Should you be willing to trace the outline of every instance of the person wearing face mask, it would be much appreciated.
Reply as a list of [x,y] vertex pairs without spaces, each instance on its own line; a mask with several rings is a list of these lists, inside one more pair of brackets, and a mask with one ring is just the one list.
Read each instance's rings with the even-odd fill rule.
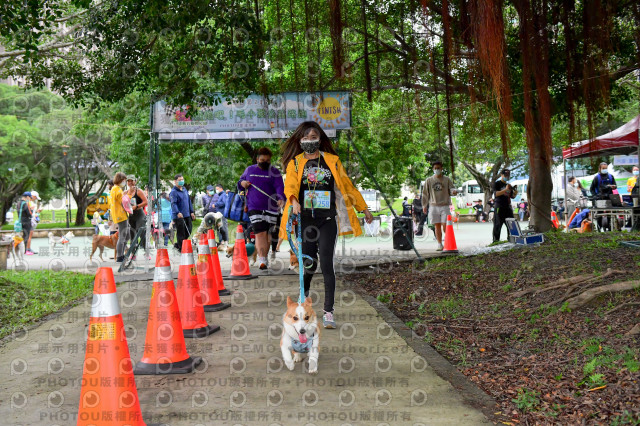
[[192,231],[192,222],[195,218],[195,212],[188,192],[185,186],[184,176],[180,173],[175,175],[175,185],[170,192],[171,214],[173,223],[176,230],[177,240],[174,246],[178,252],[181,252],[182,242],[189,237]]
[[354,208],[364,213],[366,222],[370,223],[374,220],[365,201],[348,176],[327,135],[315,121],[302,122],[282,147],[282,163],[286,171],[286,176],[284,192],[287,200],[280,227],[280,238],[287,239],[286,227],[289,217],[289,207],[292,206],[292,213],[301,215],[301,225],[302,253],[314,260],[304,259],[304,295],[308,296],[312,277],[320,260],[324,282],[324,307],[323,324],[325,328],[336,329],[334,314],[335,276],[333,256],[338,236],[350,234],[361,235],[362,231]]
[[128,215],[122,204],[123,190],[126,185],[126,180],[127,176],[121,172],[117,172],[113,179],[113,186],[111,190],[109,199],[110,203],[109,205],[110,219],[117,227],[119,232],[118,239],[116,246],[116,262],[122,262],[124,258],[124,248],[129,235],[129,229]]
[[608,173],[608,166],[606,162],[600,163],[599,172],[594,178],[590,187],[591,193],[595,195],[599,199],[609,199],[609,195],[613,195],[613,190],[617,188],[615,179],[612,175]]
[[[130,228],[130,238],[133,239],[138,229],[145,226],[146,222],[146,216],[143,208],[148,204],[148,201],[144,191],[137,187],[136,182],[136,178],[130,175],[127,179],[127,185],[128,189],[126,193],[130,197],[132,208],[132,214],[128,217]],[[142,238],[140,245],[143,249],[146,247],[146,238]]]
[[265,147],[261,147],[257,152],[257,164],[247,167],[238,182],[237,186],[239,191],[245,190],[248,213],[255,236],[255,243],[257,252],[259,268],[263,270],[268,268],[268,261],[267,256],[270,244],[268,232],[277,222],[279,210],[285,203],[284,184],[282,176],[279,170],[271,165],[272,151]]
[[630,195],[632,191],[638,180],[639,172],[639,168],[635,165],[632,170],[632,172],[633,176],[627,180],[627,190]]
[[213,185],[208,185],[206,188],[206,193],[202,196],[201,200],[203,208],[203,216],[209,213],[215,213],[217,210],[215,203],[216,193]]
[[495,195],[494,219],[493,236],[493,242],[499,241],[502,227],[506,222],[506,218],[514,218],[513,210],[511,204],[511,199],[516,196],[512,187],[508,182],[510,175],[510,169],[504,168],[501,172],[501,177],[494,183],[493,188]]
[[[215,193],[213,196],[213,202],[217,211],[223,213],[225,209],[225,206],[228,200],[228,196],[225,192],[222,184],[217,184],[215,187]],[[228,224],[227,220],[223,215],[222,220],[222,226],[218,229],[219,233],[219,242],[220,250],[226,249],[228,242]]]
[[582,196],[582,192],[580,190],[578,180],[573,176],[571,176],[568,181],[568,186],[566,192],[566,202],[567,206],[566,213],[567,216],[571,216],[579,204],[579,201]]
[[456,195],[457,191],[452,180],[448,177],[443,175],[443,165],[441,161],[437,161],[433,163],[434,175],[426,179],[423,189],[422,198],[423,213],[427,213],[428,210],[430,224],[434,225],[435,236],[438,243],[436,250],[443,251],[442,237],[444,233],[446,224],[447,217],[450,213],[451,195]]

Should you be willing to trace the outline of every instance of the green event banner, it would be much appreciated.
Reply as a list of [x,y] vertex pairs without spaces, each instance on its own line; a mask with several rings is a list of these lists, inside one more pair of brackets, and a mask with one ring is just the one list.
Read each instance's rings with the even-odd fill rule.
[[153,130],[161,141],[245,140],[250,139],[263,139],[286,138],[304,121],[315,121],[323,128],[329,137],[335,137],[338,130],[351,128],[351,94],[345,91],[315,92],[289,92],[265,96],[252,94],[243,99],[225,100],[221,93],[216,96],[223,101],[218,105],[200,108],[196,113],[188,118],[186,109],[169,108],[163,100],[154,105],[154,117]]

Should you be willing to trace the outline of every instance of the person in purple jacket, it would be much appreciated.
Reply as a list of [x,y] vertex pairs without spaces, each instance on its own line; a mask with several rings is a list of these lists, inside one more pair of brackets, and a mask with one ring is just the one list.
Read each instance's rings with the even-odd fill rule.
[[261,147],[257,152],[257,163],[246,168],[238,183],[238,190],[247,189],[247,205],[248,213],[255,236],[255,243],[258,256],[258,262],[261,270],[267,269],[268,265],[267,255],[269,248],[268,230],[276,224],[280,208],[285,205],[284,184],[283,179],[279,170],[271,165],[272,151],[265,147]]

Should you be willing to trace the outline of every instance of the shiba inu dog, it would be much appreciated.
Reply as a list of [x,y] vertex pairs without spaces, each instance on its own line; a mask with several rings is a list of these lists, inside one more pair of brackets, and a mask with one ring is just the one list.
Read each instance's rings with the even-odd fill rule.
[[293,302],[291,298],[287,296],[287,309],[283,317],[283,333],[281,339],[281,347],[283,359],[285,364],[289,370],[294,370],[294,363],[301,362],[304,358],[304,354],[309,354],[309,367],[308,372],[311,374],[317,374],[319,350],[320,329],[318,327],[317,317],[312,307],[311,297],[307,297],[303,304]]

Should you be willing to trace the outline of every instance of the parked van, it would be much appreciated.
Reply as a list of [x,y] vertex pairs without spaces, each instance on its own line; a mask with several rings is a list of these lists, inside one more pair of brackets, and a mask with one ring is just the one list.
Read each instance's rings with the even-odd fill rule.
[[464,182],[460,188],[458,188],[458,193],[456,197],[456,203],[458,209],[466,208],[470,208],[473,206],[473,202],[479,199],[484,199],[483,191],[481,187],[476,180],[470,180]]

